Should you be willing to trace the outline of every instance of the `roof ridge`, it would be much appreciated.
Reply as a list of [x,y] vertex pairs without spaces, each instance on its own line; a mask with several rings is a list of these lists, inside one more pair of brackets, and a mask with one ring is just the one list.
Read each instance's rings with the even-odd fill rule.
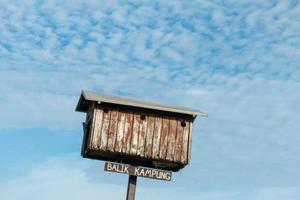
[[[196,116],[198,115],[203,117],[207,117],[207,113],[200,111],[199,110],[186,107],[178,106],[163,104],[158,102],[140,99],[131,97],[123,96],[108,94],[86,90],[82,90],[80,99],[76,108],[77,111],[83,111],[80,108],[81,105],[83,100],[102,102],[103,102],[122,105],[132,106],[150,109],[159,110],[176,113],[186,114]],[[83,97],[84,99],[81,98]]]

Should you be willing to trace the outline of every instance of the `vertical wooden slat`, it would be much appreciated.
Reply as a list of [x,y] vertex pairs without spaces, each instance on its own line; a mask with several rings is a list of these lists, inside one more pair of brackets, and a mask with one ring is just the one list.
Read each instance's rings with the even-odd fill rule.
[[87,138],[86,145],[87,148],[92,148],[93,143],[92,142],[94,125],[94,112],[95,114],[94,104],[91,104],[89,107],[86,117],[86,121],[85,125],[86,131],[89,131],[85,134],[87,134]]
[[147,123],[148,117],[146,115],[142,115],[145,116],[145,119],[141,120],[139,128],[139,133],[138,146],[137,155],[142,156],[144,156],[145,148],[147,128]]
[[[110,115],[111,113],[109,109],[108,112],[103,111],[103,119],[101,132],[101,136],[100,149],[102,150],[106,150],[107,146],[108,135],[110,120]],[[107,108],[103,109],[106,110],[106,109]]]
[[110,121],[108,134],[107,145],[107,150],[112,151],[114,150],[115,140],[117,133],[118,114],[118,110],[116,109],[112,109],[110,112]]
[[152,157],[155,158],[159,158],[159,154],[160,142],[162,127],[162,117],[158,116],[154,116],[156,117],[155,122],[153,137],[153,150]]
[[176,140],[177,130],[177,120],[175,118],[171,117],[170,120],[170,124],[168,138],[168,142],[167,153],[166,160],[171,161],[173,161],[173,157],[175,149]]
[[[90,130],[91,128],[90,132],[91,130],[91,137],[90,139],[91,147],[95,149],[98,147],[98,141],[97,137],[98,133],[100,136],[100,133],[95,130],[97,129],[96,126],[97,113],[97,109],[98,108],[94,107],[93,112],[93,119],[91,123]],[[102,120],[101,123],[102,125]],[[101,116],[102,118],[102,115]],[[100,126],[101,128],[101,125]]]
[[126,113],[125,119],[125,123],[124,132],[122,152],[124,153],[128,153],[128,154],[130,153],[131,137],[132,128],[133,122],[132,124],[133,118],[133,114],[128,111]]
[[118,118],[118,122],[117,135],[115,143],[115,151],[118,152],[122,152],[122,143],[124,134],[125,122],[125,113],[123,111],[119,111]]
[[147,127],[146,136],[145,153],[145,157],[150,158],[152,154],[153,135],[154,129],[155,119],[153,115],[149,115],[147,118]]
[[160,143],[160,150],[159,157],[160,159],[164,159],[166,158],[166,154],[168,145],[168,136],[170,121],[169,117],[163,117],[162,123],[162,127]]
[[134,155],[136,155],[137,151],[138,141],[139,132],[140,118],[140,114],[136,113],[134,113],[133,116],[133,124],[132,133],[131,142],[130,153]]
[[92,135],[92,145],[94,149],[98,149],[100,148],[101,140],[101,132],[103,120],[103,110],[99,106],[95,106],[93,116],[94,119],[93,120],[92,130],[91,130],[93,134]]
[[187,121],[185,121],[186,126],[184,127],[183,128],[183,135],[182,148],[181,159],[180,159],[183,164],[187,164],[188,154],[188,150],[189,134],[189,127],[190,123]]
[[182,126],[181,125],[181,121],[178,121],[177,126],[176,142],[175,147],[174,161],[176,162],[180,162],[181,158],[182,147],[183,135],[183,130],[184,130]]
[[192,162],[191,161],[191,157],[192,143],[192,131],[193,123],[191,120],[189,123],[189,135],[188,150],[188,163]]

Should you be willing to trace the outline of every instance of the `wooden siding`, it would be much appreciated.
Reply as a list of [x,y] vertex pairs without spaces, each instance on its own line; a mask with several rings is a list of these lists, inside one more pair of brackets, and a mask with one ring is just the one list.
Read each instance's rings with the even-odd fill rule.
[[166,154],[168,145],[169,126],[170,126],[170,118],[168,117],[163,117],[162,122],[162,129],[161,134],[160,145],[159,158],[164,159],[166,158]]
[[132,134],[133,120],[133,114],[130,112],[126,112],[125,119],[125,126],[123,142],[123,146],[122,151],[123,153],[130,154],[130,150]]
[[162,117],[160,116],[155,116],[155,123],[153,136],[152,151],[152,158],[157,159],[159,159],[160,140],[161,136],[162,124]]
[[146,138],[148,119],[149,117],[143,114],[140,116],[144,116],[145,118],[143,121],[142,119],[139,127],[139,131],[138,144],[137,155],[140,156],[144,157],[145,155]]
[[92,141],[92,148],[97,149],[99,149],[100,148],[101,132],[103,120],[103,110],[101,109],[94,109],[93,116],[93,120],[91,124],[92,125],[91,129]]
[[187,163],[190,163],[191,159],[191,155],[192,145],[192,130],[193,126],[192,128],[192,122],[190,122],[189,127],[189,138],[188,147],[189,145],[188,152],[188,159]]
[[115,143],[115,151],[120,153],[122,152],[123,142],[124,133],[125,125],[125,121],[126,113],[122,112],[119,112],[118,116],[118,120],[117,127],[118,125],[117,131],[117,135]]
[[148,121],[147,124],[146,139],[145,156],[147,158],[151,158],[152,154],[153,135],[154,132],[155,118],[153,115],[149,115],[147,121]]
[[177,131],[177,125],[178,121],[174,118],[172,118],[174,117],[170,118],[169,127],[169,134],[168,138],[169,137],[168,141],[167,152],[166,160],[173,161],[173,156],[175,151],[175,147]]
[[104,110],[103,115],[102,128],[100,132],[101,136],[100,139],[101,137],[100,144],[100,149],[102,150],[106,150],[107,146],[107,143],[109,135],[109,131],[110,117],[111,112],[108,111],[110,110]]
[[131,111],[114,108],[104,108],[98,105],[94,107],[89,113],[91,121],[90,126],[91,135],[90,144],[91,149],[118,153],[155,160],[186,164],[189,162],[190,157],[192,121],[186,119],[169,116],[164,116],[154,113],[148,113],[136,111]]
[[112,109],[111,111],[110,118],[109,129],[108,133],[107,146],[107,150],[112,152],[114,151],[115,143],[117,132],[118,114],[118,110],[116,109]]

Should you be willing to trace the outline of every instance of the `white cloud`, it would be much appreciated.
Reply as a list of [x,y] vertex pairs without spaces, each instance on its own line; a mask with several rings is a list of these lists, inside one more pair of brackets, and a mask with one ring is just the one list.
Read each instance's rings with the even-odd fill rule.
[[[103,165],[96,161],[79,160],[73,155],[65,156],[61,157],[56,157],[50,158],[31,169],[27,174],[5,182],[0,182],[0,186],[1,198],[5,200],[42,199],[48,200],[53,199],[59,200],[74,199],[72,200],[83,199],[124,199],[126,195],[127,181],[127,176],[119,174],[104,172]],[[222,199],[227,200],[238,199],[261,200],[279,200],[283,199],[290,200],[298,200],[300,193],[299,187],[273,187],[240,189],[226,189],[212,190],[204,187],[200,188],[195,185],[187,187],[181,187],[181,180],[180,176],[174,176],[172,182],[165,182],[149,179],[138,178],[136,198],[145,200],[156,199],[194,199],[213,200]]]
[[85,170],[88,170],[89,164],[83,162],[79,162],[73,157],[67,157],[63,158],[53,158],[43,163],[33,169],[26,175],[4,183],[0,183],[1,187],[0,190],[2,199],[7,200],[39,199],[52,200],[54,199],[59,200],[73,199],[73,200],[86,198],[84,199],[120,199],[124,197],[127,188],[119,185],[121,184],[104,183],[97,183],[91,182],[85,172]]

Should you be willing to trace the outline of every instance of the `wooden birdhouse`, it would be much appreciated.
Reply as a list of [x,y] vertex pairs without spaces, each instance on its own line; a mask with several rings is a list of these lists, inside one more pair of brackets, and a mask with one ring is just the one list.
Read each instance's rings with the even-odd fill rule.
[[109,95],[87,91],[82,91],[76,110],[80,112],[86,112],[86,120],[83,124],[84,134],[81,153],[83,157],[88,158],[109,161],[156,168],[166,170],[177,171],[185,166],[189,163],[191,158],[192,130],[193,122],[197,115],[206,116],[206,114],[197,110],[154,103],[131,98]]

